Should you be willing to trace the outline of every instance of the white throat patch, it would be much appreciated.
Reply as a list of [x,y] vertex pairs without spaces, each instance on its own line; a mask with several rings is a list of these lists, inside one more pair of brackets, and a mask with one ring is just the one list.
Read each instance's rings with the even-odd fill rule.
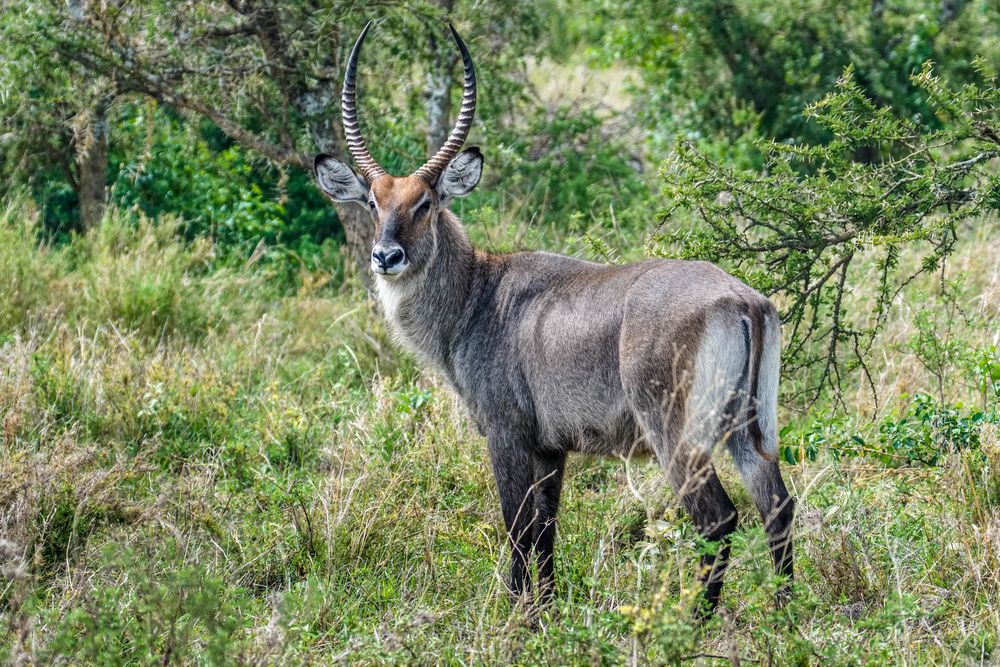
[[[399,308],[405,300],[412,298],[423,298],[419,291],[424,289],[433,262],[428,261],[415,276],[411,267],[401,279],[392,279],[380,274],[375,275],[376,294],[394,338],[402,346],[429,363],[436,363],[430,356],[437,344],[433,337],[433,327],[417,322],[411,322],[409,331],[404,330],[399,318]],[[438,246],[438,232],[437,225],[433,225],[431,229],[433,244],[431,256],[437,258]]]
[[405,283],[401,284],[395,281],[391,281],[380,275],[376,274],[375,281],[378,299],[381,305],[387,319],[391,325],[395,326],[397,309],[409,291],[406,286]]

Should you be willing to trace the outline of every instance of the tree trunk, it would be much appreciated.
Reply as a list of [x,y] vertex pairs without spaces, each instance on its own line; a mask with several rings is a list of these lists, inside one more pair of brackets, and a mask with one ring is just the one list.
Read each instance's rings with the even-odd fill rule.
[[372,279],[368,267],[373,241],[373,224],[369,214],[361,207],[355,204],[337,204],[336,209],[345,233],[346,245],[350,255],[356,262],[361,272],[360,274],[365,285],[370,291]]
[[[433,24],[428,30],[431,58],[425,90],[427,120],[426,143],[428,156],[432,155],[445,143],[451,128],[450,120],[451,106],[451,91],[454,84],[453,69],[456,59],[456,50],[449,40],[440,39],[436,31],[441,27]],[[435,0],[435,4],[441,8],[446,17],[451,11],[455,0]]]
[[76,137],[77,191],[81,231],[85,233],[99,225],[105,212],[107,195],[108,138],[107,115],[110,100],[101,100],[89,113],[86,122],[77,128]]

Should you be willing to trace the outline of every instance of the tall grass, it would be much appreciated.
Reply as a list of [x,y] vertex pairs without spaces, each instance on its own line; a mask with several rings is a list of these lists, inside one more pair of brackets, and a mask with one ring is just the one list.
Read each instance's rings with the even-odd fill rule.
[[[750,501],[728,463],[720,471],[743,517],[720,617],[700,627],[690,619],[698,566],[695,534],[651,463],[570,459],[556,555],[561,584],[556,607],[535,629],[523,610],[511,609],[504,593],[505,537],[485,447],[454,398],[433,376],[422,374],[391,343],[356,277],[334,287],[318,273],[301,274],[296,290],[279,289],[262,263],[221,263],[209,241],[177,242],[173,228],[113,212],[100,230],[59,249],[38,244],[31,211],[16,203],[5,207],[0,226],[0,549],[0,661],[19,663],[492,664],[717,663],[826,664],[976,664],[996,661],[1000,610],[1000,447],[996,426],[985,421],[967,446],[944,449],[933,465],[887,462],[864,451],[843,454],[853,435],[885,449],[903,430],[879,438],[881,420],[905,421],[909,399],[893,399],[875,413],[859,385],[852,417],[820,405],[809,415],[785,414],[785,443],[817,450],[786,469],[797,500],[797,593],[790,607],[775,611],[768,548]],[[908,291],[882,344],[883,394],[936,392],[938,371],[947,373],[947,405],[979,401],[972,366],[924,364],[912,341],[921,333],[914,312],[927,308],[944,321],[950,312],[928,296],[937,288],[931,281]],[[998,260],[996,230],[986,227],[954,258],[966,275],[958,301],[966,312],[996,315]],[[987,348],[996,332],[959,317],[950,332],[971,349]],[[905,423],[938,443],[941,421]]]

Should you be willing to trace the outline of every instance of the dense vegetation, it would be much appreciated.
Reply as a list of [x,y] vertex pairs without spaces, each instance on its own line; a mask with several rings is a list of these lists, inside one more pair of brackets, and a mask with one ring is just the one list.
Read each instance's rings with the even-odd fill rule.
[[[351,2],[72,2],[7,0],[0,7],[0,661],[21,664],[557,663],[982,664],[1000,659],[1000,224],[999,15],[990,2],[909,0],[896,3],[548,0],[544,2],[437,0],[368,9]],[[447,388],[391,344],[356,260],[366,241],[364,219],[322,201],[303,166],[317,149],[343,154],[336,107],[342,61],[366,10],[381,18],[362,73],[362,119],[376,155],[392,171],[413,169],[440,138],[458,84],[441,20],[449,14],[470,44],[482,78],[474,138],[488,158],[479,190],[456,205],[476,242],[491,249],[544,248],[613,263],[655,255],[712,259],[772,297],[786,319],[781,452],[797,506],[795,598],[777,611],[766,539],[730,465],[720,471],[743,517],[721,615],[702,626],[693,621],[698,543],[653,463],[570,459],[557,549],[560,595],[537,627],[504,596],[505,536],[484,444]]]

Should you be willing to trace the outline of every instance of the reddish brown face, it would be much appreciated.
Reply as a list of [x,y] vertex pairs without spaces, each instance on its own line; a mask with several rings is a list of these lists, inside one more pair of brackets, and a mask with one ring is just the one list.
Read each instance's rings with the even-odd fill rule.
[[394,279],[403,274],[409,267],[412,259],[421,265],[427,258],[423,256],[431,251],[433,245],[432,228],[438,212],[438,198],[435,192],[421,177],[413,176],[398,178],[385,175],[374,180],[369,191],[368,204],[375,223],[375,235],[371,258],[372,272]]

